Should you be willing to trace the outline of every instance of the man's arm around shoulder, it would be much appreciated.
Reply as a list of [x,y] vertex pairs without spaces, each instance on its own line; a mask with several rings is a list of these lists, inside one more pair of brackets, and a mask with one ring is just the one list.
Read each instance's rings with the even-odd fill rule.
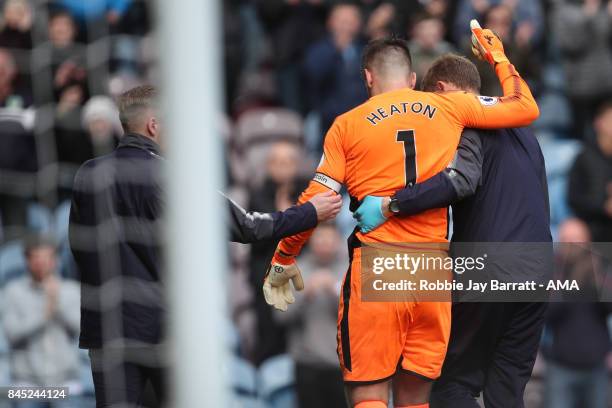
[[405,188],[396,192],[393,197],[366,197],[354,216],[357,220],[362,231],[366,233],[378,227],[390,216],[407,216],[417,214],[433,208],[444,208],[456,202],[474,194],[480,182],[482,174],[482,143],[480,135],[475,130],[465,130],[461,138],[459,146],[454,159],[447,168],[425,181]]

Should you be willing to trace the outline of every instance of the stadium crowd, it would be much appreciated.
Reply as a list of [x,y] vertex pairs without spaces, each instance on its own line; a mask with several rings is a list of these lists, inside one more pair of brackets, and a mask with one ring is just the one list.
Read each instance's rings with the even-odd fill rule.
[[[540,105],[541,116],[534,126],[546,159],[553,234],[557,242],[612,242],[612,0],[227,0],[223,2],[224,106],[220,107],[218,128],[226,149],[227,192],[238,202],[253,211],[269,212],[289,208],[306,185],[321,154],[323,137],[336,116],[362,103],[368,96],[362,82],[360,54],[367,40],[392,35],[409,39],[415,69],[419,80],[435,58],[451,51],[471,56],[468,26],[473,17],[502,37],[509,58],[529,84]],[[67,243],[69,202],[73,177],[80,163],[113,150],[122,132],[113,98],[135,85],[156,80],[156,55],[150,3],[144,0],[0,0],[0,291],[0,384],[66,384],[85,399],[74,406],[85,406],[92,391],[87,355],[77,351],[74,280],[76,272]],[[335,350],[337,298],[347,264],[344,240],[355,224],[347,207],[335,221],[317,229],[300,261],[307,287],[287,314],[276,313],[264,301],[260,286],[276,242],[229,246],[233,294],[228,332],[234,353],[229,371],[238,406],[299,407],[338,407],[344,396]],[[606,304],[565,304],[552,307],[539,361],[527,394],[528,407],[607,407],[608,372],[612,369]],[[501,95],[497,79],[487,64],[475,61],[482,76],[482,95]],[[566,254],[564,267],[583,274],[582,254]]]

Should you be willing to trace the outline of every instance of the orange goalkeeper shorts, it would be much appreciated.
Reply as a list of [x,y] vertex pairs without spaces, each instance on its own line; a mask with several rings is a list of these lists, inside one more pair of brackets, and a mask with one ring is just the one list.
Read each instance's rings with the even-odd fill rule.
[[338,354],[345,383],[369,383],[383,381],[390,378],[400,369],[428,380],[434,380],[439,377],[447,349],[451,325],[451,302],[361,302],[361,248],[352,248],[351,253],[351,264],[343,282],[338,315]]

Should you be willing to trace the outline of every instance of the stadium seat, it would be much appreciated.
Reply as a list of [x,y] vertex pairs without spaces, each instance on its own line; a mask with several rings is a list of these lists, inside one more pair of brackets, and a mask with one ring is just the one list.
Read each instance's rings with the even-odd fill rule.
[[116,35],[112,40],[112,56],[114,61],[117,66],[117,72],[123,73],[127,75],[137,76],[139,65],[140,41],[139,37],[128,35]]
[[91,365],[88,353],[88,351],[83,349],[79,349],[80,365],[80,374],[81,384],[83,387],[83,396],[94,396],[94,388],[91,369]]
[[28,206],[27,213],[27,221],[29,229],[34,232],[41,233],[51,233],[53,226],[53,221],[52,217],[51,212],[48,208],[40,204],[36,203],[33,203]]
[[67,278],[76,278],[76,267],[69,245],[68,238],[69,224],[70,206],[71,204],[69,200],[66,200],[57,207],[53,215],[53,230],[58,243],[58,253],[61,275]]
[[570,130],[572,125],[571,121],[572,115],[568,100],[564,95],[557,92],[546,92],[538,99],[538,103],[540,110],[540,118],[535,122],[534,126],[539,129],[558,132],[566,135]]
[[70,206],[71,204],[69,200],[66,200],[59,205],[55,210],[53,216],[53,225],[56,238],[60,242],[66,241],[68,238],[69,216],[70,212]]
[[259,394],[263,401],[271,408],[290,408],[296,406],[296,399],[294,389],[294,362],[289,355],[283,354],[271,358],[263,362],[259,370],[259,381],[258,386]]
[[[304,122],[304,144],[308,152],[312,154],[315,152],[319,152],[322,148],[323,143],[322,143],[324,135],[321,126],[321,118],[319,112],[313,111],[306,115]],[[320,157],[314,157],[315,160],[320,159]]]
[[567,202],[567,195],[568,173],[575,159],[581,148],[581,143],[575,140],[566,139],[562,139],[553,134],[539,131],[537,135],[545,159],[551,211],[551,230],[555,239],[557,227],[562,221],[571,216],[571,211]]
[[3,310],[2,298],[1,288],[0,291],[0,386],[5,386],[10,384],[10,376],[9,347],[8,341],[4,333],[4,329],[1,323],[2,321],[1,311]]
[[241,116],[236,126],[236,147],[243,160],[242,164],[245,168],[240,172],[244,174],[242,181],[251,185],[256,185],[263,180],[266,168],[265,164],[270,146],[277,141],[286,140],[298,143],[302,141],[303,124],[300,116],[291,110],[279,108],[272,109],[258,109],[249,111]]
[[23,274],[26,269],[26,263],[23,251],[23,244],[19,241],[14,241],[4,244],[0,248],[0,288],[4,286],[8,281]]
[[77,267],[70,249],[69,243],[67,239],[60,243],[58,249],[58,267],[61,274],[64,278],[77,279]]
[[257,378],[256,380],[257,373],[255,367],[249,362],[233,354],[230,358],[230,378],[232,389],[236,392],[243,395],[257,395]]
[[234,355],[230,358],[229,368],[230,382],[232,390],[231,401],[230,406],[234,408],[265,408],[258,399],[257,394],[257,373],[255,367],[249,362]]
[[563,93],[567,93],[567,81],[565,73],[563,67],[557,63],[553,62],[546,65],[543,74],[543,78],[545,86],[548,90]]

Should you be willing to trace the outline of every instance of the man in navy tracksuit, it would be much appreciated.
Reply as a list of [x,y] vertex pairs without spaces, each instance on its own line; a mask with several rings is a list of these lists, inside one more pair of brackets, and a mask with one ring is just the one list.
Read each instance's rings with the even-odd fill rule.
[[[494,243],[504,242],[521,243],[551,243],[548,197],[544,160],[537,140],[528,128],[491,131],[464,131],[455,159],[446,170],[427,180],[399,191],[392,197],[366,197],[355,214],[363,231],[368,231],[378,226],[389,216],[412,215],[431,208],[453,206],[453,234],[451,251],[465,242]],[[520,408],[524,407],[523,394],[535,361],[544,321],[545,303],[531,302],[501,303],[477,303],[462,302],[453,304],[451,337],[441,376],[433,386],[430,407],[475,408],[479,406],[475,399],[482,393],[486,407]],[[466,91],[477,93],[480,87],[480,79],[474,65],[460,56],[449,55],[439,58],[430,69],[422,82],[425,91]],[[515,257],[511,270],[542,279],[542,264],[527,257],[523,258]],[[504,103],[503,98],[479,97],[483,104]]]
[[[161,223],[165,206],[162,176],[163,159],[160,147],[161,134],[157,108],[157,90],[150,86],[139,86],[124,93],[119,99],[120,120],[126,133],[113,152],[83,163],[75,178],[70,214],[70,247],[78,267],[81,284],[81,326],[79,346],[89,351],[97,407],[142,405],[146,386],[149,382],[159,401],[164,401],[166,395],[164,354],[166,309],[162,273],[163,268]],[[227,217],[232,240],[244,243],[267,239],[277,239],[314,228],[318,222],[333,218],[341,209],[341,197],[330,192],[314,197],[307,203],[269,214],[247,212],[227,198]]]

